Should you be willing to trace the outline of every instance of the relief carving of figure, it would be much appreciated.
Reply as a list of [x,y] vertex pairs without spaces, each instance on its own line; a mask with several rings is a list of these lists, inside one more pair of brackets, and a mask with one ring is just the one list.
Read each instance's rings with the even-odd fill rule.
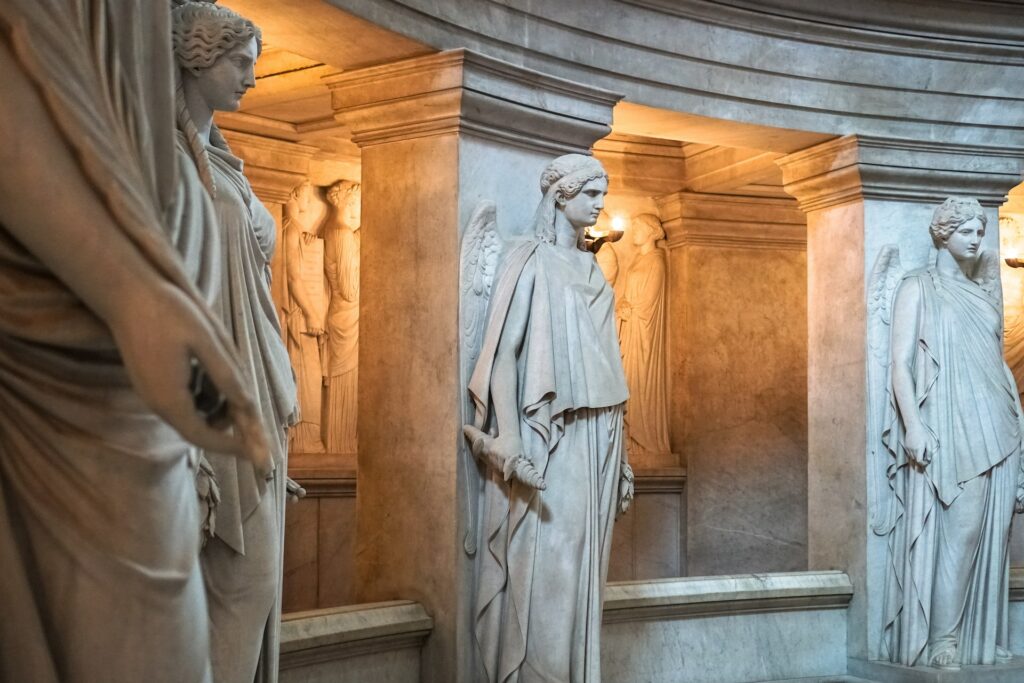
[[[183,2],[172,12],[173,46],[180,74],[177,96],[179,144],[188,152],[213,204],[216,218],[220,272],[210,291],[210,301],[235,342],[238,355],[256,395],[261,420],[270,436],[269,455],[275,469],[269,478],[255,471],[251,465],[210,449],[203,454],[219,490],[220,499],[201,558],[211,625],[211,644],[214,679],[217,683],[247,683],[277,680],[287,456],[287,429],[297,418],[296,387],[270,290],[270,258],[274,251],[276,226],[272,216],[255,195],[243,172],[243,162],[232,153],[213,120],[213,111],[236,111],[245,92],[255,85],[254,66],[261,49],[261,35],[256,25],[228,9],[206,2]],[[209,481],[200,490],[210,489]]]
[[1021,408],[1017,390],[1002,354],[1002,312],[997,254],[980,248],[986,225],[984,209],[973,199],[949,198],[935,212],[930,228],[934,246],[927,267],[904,273],[895,246],[883,249],[869,283],[870,331],[869,397],[872,413],[872,458],[877,468],[873,529],[888,540],[888,575],[883,604],[882,658],[905,665],[957,669],[965,665],[1006,663],[1010,660],[1007,635],[1009,542],[1012,514],[1021,511]]
[[668,435],[666,373],[666,312],[665,297],[667,273],[667,262],[664,250],[657,247],[657,242],[666,238],[660,220],[654,214],[642,214],[633,219],[630,233],[637,252],[626,274],[622,297],[616,306],[624,368],[630,395],[625,416],[628,449],[634,463],[670,453]]
[[[117,0],[80,0],[70,3],[6,0],[0,4],[0,71],[3,75],[0,124],[18,143],[0,146],[0,576],[0,680],[63,683],[210,681],[209,628],[197,549],[200,514],[190,442],[215,452],[248,454],[238,465],[261,481],[272,467],[249,376],[207,294],[220,277],[211,205],[189,156],[175,150],[173,60],[168,4]],[[214,407],[196,399],[212,384],[222,395]],[[181,258],[195,251],[213,254],[204,264]],[[97,49],[95,27],[103,27],[102,49]]]
[[324,366],[325,395],[323,417],[323,440],[330,453],[357,453],[357,440],[358,372],[360,228],[361,218],[360,185],[349,181],[341,181],[328,188],[327,197],[331,212],[324,230],[325,251],[324,268],[330,292],[330,301],[327,313],[327,351]]
[[287,347],[296,378],[301,420],[290,432],[290,452],[295,453],[319,453],[325,450],[321,436],[322,352],[327,303],[327,294],[324,277],[325,244],[313,223],[314,187],[307,181],[295,188],[284,208],[283,233],[289,304],[286,315]]
[[626,508],[632,497],[632,473],[626,461],[622,417],[628,395],[615,327],[613,293],[590,252],[583,250],[582,232],[597,221],[609,185],[605,170],[593,157],[571,154],[554,159],[543,172],[540,185],[543,198],[535,214],[532,239],[504,245],[496,230],[495,205],[484,201],[473,214],[463,239],[461,323],[465,350],[463,372],[473,372],[468,383],[472,421],[464,430],[482,472],[471,462],[467,470],[482,476],[471,480],[470,515],[479,515],[479,523],[471,522],[465,549],[477,559],[473,614],[477,677],[485,681],[544,680],[577,683],[600,680],[601,607],[615,512]]

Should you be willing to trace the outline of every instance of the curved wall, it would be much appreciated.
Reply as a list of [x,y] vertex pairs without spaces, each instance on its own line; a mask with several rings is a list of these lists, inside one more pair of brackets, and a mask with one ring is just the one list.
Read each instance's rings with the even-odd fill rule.
[[[922,10],[921,3],[864,1],[856,6],[871,17],[799,0],[713,2],[698,0],[564,0],[556,3],[533,0],[329,0],[335,7],[438,49],[465,47],[550,74],[625,94],[629,103],[733,122],[834,135],[852,134],[999,148],[1024,148],[1024,110],[1021,93],[1024,74],[1024,12],[1018,3],[939,1]],[[764,141],[763,147],[790,152],[807,141],[781,133]]]

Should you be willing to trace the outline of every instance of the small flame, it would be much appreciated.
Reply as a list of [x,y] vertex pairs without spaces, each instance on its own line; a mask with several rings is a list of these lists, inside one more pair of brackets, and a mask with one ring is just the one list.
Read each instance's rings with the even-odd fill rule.
[[617,215],[613,217],[611,222],[613,230],[619,232],[624,232],[627,224],[626,220],[622,215]]

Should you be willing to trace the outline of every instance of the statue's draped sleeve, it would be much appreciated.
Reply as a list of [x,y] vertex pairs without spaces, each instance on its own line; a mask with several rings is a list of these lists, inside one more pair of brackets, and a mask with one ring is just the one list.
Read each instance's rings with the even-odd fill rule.
[[[109,329],[64,282],[23,246],[5,226],[0,226],[0,575],[0,605],[0,679],[41,681],[160,680],[204,681],[208,667],[205,612],[196,554],[199,519],[185,441],[147,408],[132,389]],[[202,200],[189,207],[174,204],[179,188],[174,141],[173,68],[167,3],[124,0],[5,0],[0,3],[0,36],[23,74],[34,85],[54,126],[78,163],[78,169],[109,212],[111,237],[131,243],[155,276],[199,304],[203,300],[172,241],[187,236],[168,225],[171,213],[209,210]],[[52,238],[68,240],[73,250],[73,226],[61,226]],[[54,201],[62,201],[60,178],[54,178]],[[115,628],[103,626],[114,615]]]

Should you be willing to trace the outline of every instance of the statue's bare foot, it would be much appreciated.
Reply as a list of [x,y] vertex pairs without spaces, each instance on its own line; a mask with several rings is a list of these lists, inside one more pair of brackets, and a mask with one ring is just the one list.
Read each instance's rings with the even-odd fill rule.
[[995,651],[995,660],[997,664],[1008,664],[1012,662],[1013,658],[1013,653],[1001,646],[997,645]]
[[957,646],[953,644],[949,644],[944,646],[931,657],[930,664],[933,667],[946,670],[959,670],[961,667],[959,661]]

